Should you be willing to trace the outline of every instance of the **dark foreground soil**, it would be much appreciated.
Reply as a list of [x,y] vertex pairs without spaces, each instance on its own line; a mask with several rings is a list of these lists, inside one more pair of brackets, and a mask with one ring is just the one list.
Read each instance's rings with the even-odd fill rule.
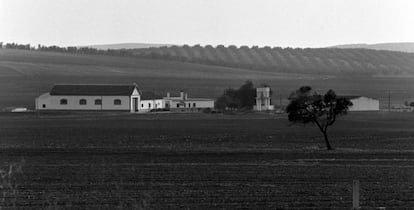
[[2,174],[2,192],[1,206],[6,208],[29,209],[61,208],[68,209],[352,209],[352,180],[360,180],[361,208],[366,209],[377,209],[382,206],[388,209],[414,209],[414,132],[413,128],[414,116],[403,114],[363,113],[349,115],[339,121],[330,132],[335,151],[325,151],[322,139],[314,127],[289,126],[284,116],[264,115],[238,115],[234,116],[220,115],[101,115],[91,114],[55,116],[0,115],[0,155]]

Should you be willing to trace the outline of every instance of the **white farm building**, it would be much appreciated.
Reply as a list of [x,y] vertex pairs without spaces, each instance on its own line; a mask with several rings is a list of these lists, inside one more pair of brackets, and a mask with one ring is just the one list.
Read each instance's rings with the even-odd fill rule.
[[260,88],[256,88],[256,105],[252,108],[256,111],[263,111],[274,110],[274,106],[272,105],[271,104],[271,92],[270,87],[258,87]]
[[379,100],[362,96],[341,96],[349,99],[352,103],[353,105],[349,107],[349,111],[379,111]]
[[170,97],[168,92],[167,97],[162,98],[150,97],[146,98],[141,92],[136,85],[55,85],[49,93],[45,93],[36,98],[35,103],[36,110],[84,110],[95,111],[128,111],[133,113],[144,112],[148,112],[155,109],[179,110],[184,111],[184,110],[199,111],[206,108],[214,108],[214,99],[192,98],[188,98],[188,95],[183,92],[180,93],[180,97]]

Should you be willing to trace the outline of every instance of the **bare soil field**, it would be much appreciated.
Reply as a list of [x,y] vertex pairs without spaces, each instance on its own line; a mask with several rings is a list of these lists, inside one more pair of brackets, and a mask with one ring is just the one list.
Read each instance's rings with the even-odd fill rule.
[[290,125],[285,115],[255,114],[144,114],[138,115],[123,113],[32,113],[18,114],[0,113],[0,165],[3,172],[10,172],[10,165],[14,163],[13,174],[9,179],[3,178],[3,183],[9,183],[10,188],[1,188],[6,194],[0,206],[20,209],[45,208],[88,209],[236,209],[350,209],[352,205],[352,180],[357,179],[361,181],[361,209],[377,209],[382,206],[391,209],[412,209],[414,205],[414,115],[405,113],[367,112],[363,113],[352,113],[340,119],[329,132],[335,151],[325,151],[322,136],[314,126]]

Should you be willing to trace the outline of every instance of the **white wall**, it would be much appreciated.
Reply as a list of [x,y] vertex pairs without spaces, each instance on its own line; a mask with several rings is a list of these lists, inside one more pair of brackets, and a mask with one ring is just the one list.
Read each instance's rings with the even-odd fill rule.
[[197,104],[196,105],[195,108],[212,108],[213,110],[214,106],[214,100],[201,100],[199,101],[195,100],[193,101],[189,101],[187,102],[191,103],[191,107],[193,108],[193,103]]
[[349,100],[354,104],[349,108],[349,111],[379,111],[379,100],[369,98],[365,97],[361,97],[353,99]]
[[[189,99],[191,100],[186,100],[184,101],[185,105],[185,107],[183,106],[182,101],[176,100],[170,100],[170,108],[208,108],[214,108],[214,100],[193,100]],[[177,104],[180,104],[180,106],[178,107],[177,106]],[[195,102],[195,107],[194,105]]]
[[273,110],[275,106],[271,105],[270,92],[270,87],[262,87],[256,89],[256,104],[253,108],[254,110],[259,111]]
[[[36,108],[39,110],[102,110],[130,110],[131,103],[129,96],[52,96],[48,94],[43,94],[36,99]],[[80,105],[79,102],[80,99],[87,99],[87,105]],[[102,105],[95,105],[95,99],[102,99]],[[114,105],[114,99],[121,99],[121,105]],[[67,99],[67,105],[61,105],[60,102],[61,99]],[[42,108],[44,104],[46,107]]]
[[161,99],[155,99],[153,100],[142,100],[140,101],[140,105],[139,109],[142,110],[148,110],[148,111],[152,109],[160,109],[165,108],[165,100]]

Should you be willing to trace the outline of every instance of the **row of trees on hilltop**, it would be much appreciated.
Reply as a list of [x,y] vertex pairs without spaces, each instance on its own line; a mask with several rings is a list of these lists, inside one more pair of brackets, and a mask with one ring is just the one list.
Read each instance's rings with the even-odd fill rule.
[[11,43],[7,43],[3,44],[3,42],[0,42],[0,48],[4,48],[2,47],[9,49],[19,49],[28,50],[32,50],[35,48],[32,48],[30,44],[25,44]]
[[79,54],[103,55],[118,56],[126,56],[130,57],[134,55],[133,54],[132,51],[124,49],[115,50],[111,49],[104,50],[88,47],[79,47],[73,46],[65,47],[61,47],[54,45],[49,46],[41,45],[33,46],[29,44],[7,43],[3,44],[3,42],[0,42],[0,48],[12,49],[29,50],[37,51],[54,52],[66,53]]
[[395,74],[414,73],[414,54],[409,53],[386,51],[380,51],[364,49],[313,48],[297,48],[261,47],[255,46],[251,47],[243,46],[239,47],[233,46],[226,47],[222,45],[214,47],[210,45],[203,47],[199,45],[191,46],[186,45],[182,46],[176,46],[155,48],[137,49],[132,50],[134,55],[145,58],[158,59],[163,59],[198,63],[223,66],[241,68],[292,73],[313,73],[346,74],[355,73],[371,75],[374,74]]
[[103,50],[87,47],[69,47],[49,46],[39,45],[35,47],[27,44],[8,43],[6,44],[0,43],[0,48],[32,50],[69,53],[134,57],[196,63],[238,68],[251,69],[261,71],[270,71],[284,73],[305,73],[312,74],[316,73],[331,74],[341,74],[350,75],[354,74],[377,75],[401,75],[414,73],[414,53],[410,53],[387,51],[381,51],[365,49],[314,48],[293,48],[246,46],[237,47],[233,45],[227,47],[220,45],[214,47],[210,45],[204,46],[199,45],[189,46],[190,45],[136,49],[111,49]]

